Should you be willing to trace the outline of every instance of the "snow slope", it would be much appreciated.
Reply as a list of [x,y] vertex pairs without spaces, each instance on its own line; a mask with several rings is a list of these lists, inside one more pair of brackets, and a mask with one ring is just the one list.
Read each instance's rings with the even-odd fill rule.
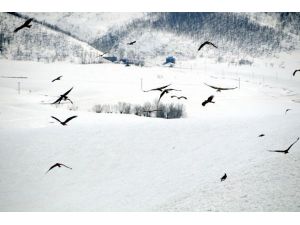
[[25,21],[25,19],[6,13],[0,13],[0,47],[1,51],[0,57],[3,58],[17,60],[27,60],[47,62],[64,61],[79,63],[92,63],[107,62],[104,59],[97,57],[102,52],[94,48],[88,44],[82,41],[80,41],[63,33],[38,23],[32,21],[32,26],[30,29],[26,28],[21,30],[16,33],[13,32],[15,28],[21,26]]
[[[300,211],[300,191],[300,143],[295,144],[288,155],[268,152],[268,149],[287,148],[300,134],[300,76],[291,77],[291,73],[299,62],[299,51],[292,54],[280,54],[278,58],[258,59],[253,66],[234,66],[203,59],[180,63],[175,68],[161,67],[126,67],[114,64],[78,65],[63,63],[46,64],[34,62],[19,62],[0,59],[0,211]],[[146,93],[141,91],[141,81],[143,90],[166,84],[172,83],[172,87],[182,89],[182,94],[188,97],[188,101],[182,101],[186,106],[187,118],[173,120],[139,117],[133,115],[111,114],[96,114],[91,110],[95,104],[111,104],[123,101],[134,103],[142,103],[153,100],[158,97],[158,93]],[[71,87],[75,87],[70,94],[75,106],[64,104],[57,107],[47,104]],[[219,93],[203,84],[204,83],[229,87],[239,86],[240,78],[240,89]],[[50,116],[54,115],[62,119],[74,115],[79,116],[64,127],[58,124]],[[57,168],[44,175],[50,166],[57,162],[64,163],[74,169]],[[215,95],[215,103],[202,107],[200,103],[210,95]],[[61,81],[51,83],[52,79],[59,75],[64,75]],[[4,78],[4,76],[27,76],[27,79]],[[178,102],[165,95],[163,102]],[[227,180],[221,183],[220,178],[226,172],[228,176]],[[21,94],[18,96],[17,81],[21,83]],[[293,109],[285,115],[285,108]],[[262,133],[267,136],[261,138],[256,137]]]
[[78,12],[63,12],[65,13],[57,12],[53,12],[49,13],[45,12],[25,12],[21,14],[30,16],[35,18],[40,21],[45,21],[49,23],[57,26],[71,33],[88,42],[92,41],[96,38],[104,34],[112,27],[116,27],[124,25],[129,22],[133,19],[142,17],[146,15],[146,13],[136,13],[104,12],[86,12],[82,13]]

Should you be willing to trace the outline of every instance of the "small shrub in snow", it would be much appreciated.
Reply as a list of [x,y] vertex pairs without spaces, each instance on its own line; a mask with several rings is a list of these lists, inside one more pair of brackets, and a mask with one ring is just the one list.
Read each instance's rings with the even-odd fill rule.
[[123,102],[119,102],[118,105],[118,109],[119,113],[124,114],[130,114],[131,112],[131,104],[129,103]]
[[93,107],[93,111],[95,111],[97,113],[102,113],[103,111],[103,106],[100,104],[98,104]]

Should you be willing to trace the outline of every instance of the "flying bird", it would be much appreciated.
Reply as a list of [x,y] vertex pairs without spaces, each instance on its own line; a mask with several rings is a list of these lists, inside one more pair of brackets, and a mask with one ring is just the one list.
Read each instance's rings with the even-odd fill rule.
[[53,116],[51,116],[52,118],[58,121],[61,125],[66,126],[69,121],[77,117],[78,116],[73,116],[68,118],[64,121],[63,122],[61,121],[57,118]]
[[212,88],[218,90],[216,91],[221,92],[221,90],[232,90],[237,88],[238,87],[230,88],[226,88],[218,87],[206,84],[205,82],[204,84]]
[[221,182],[226,180],[227,176],[226,172],[221,178]]
[[132,41],[132,42],[127,43],[127,45],[134,45],[132,44],[136,43],[136,41]]
[[60,96],[55,102],[51,103],[52,104],[56,104],[57,102],[59,105],[62,100],[67,101],[68,100],[73,104],[71,100],[69,99],[67,95],[70,93],[73,88],[72,86],[72,88],[68,90],[68,91],[61,95]]
[[176,97],[177,99],[181,99],[182,98],[187,100],[187,97],[183,96],[177,96],[174,95],[170,97],[172,98]]
[[63,76],[60,76],[56,78],[51,81],[53,82],[57,80],[61,80],[59,79]]
[[198,49],[199,52],[205,45],[210,45],[216,48],[218,48],[216,45],[208,41],[204,41],[206,42],[202,43]]
[[293,72],[293,76],[295,76],[296,73],[300,71],[300,69],[298,69]]
[[265,136],[265,134],[261,134],[257,137],[261,137]]
[[286,154],[290,152],[289,151],[294,144],[299,140],[299,136],[296,141],[291,144],[286,150],[269,150],[267,151],[273,152],[277,152]]
[[164,86],[152,89],[145,91],[143,92],[157,91],[161,91],[162,93],[163,89],[164,89],[170,86],[171,84]]
[[169,89],[164,89],[161,93],[157,103],[158,104],[160,100],[164,95],[169,93],[171,91],[182,91],[177,89],[167,88]]
[[208,103],[216,103],[212,101],[214,97],[213,95],[212,95],[208,97],[208,99],[202,102],[202,106],[204,106]]
[[31,19],[26,20],[23,25],[20,26],[15,29],[14,32],[15,33],[24,28],[29,28],[33,25],[30,25],[30,24],[33,19],[34,18],[29,18]]
[[99,57],[103,57],[104,55],[108,53],[109,52],[105,52],[101,54],[96,57],[97,59]]
[[63,166],[69,169],[73,169],[72,168],[65,165],[61,163],[57,163],[55,164],[49,168],[49,170],[45,173],[47,173],[51,170],[56,167],[60,167],[59,168],[62,166]]
[[288,114],[286,113],[292,109],[286,109],[285,114]]

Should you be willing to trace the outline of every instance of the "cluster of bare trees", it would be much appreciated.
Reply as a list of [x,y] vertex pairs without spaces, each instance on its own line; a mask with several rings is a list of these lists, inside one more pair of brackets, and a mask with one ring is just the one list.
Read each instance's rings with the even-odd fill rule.
[[168,119],[177,118],[181,118],[185,116],[185,108],[183,104],[178,104],[180,103],[175,104],[173,103],[167,104],[159,103],[158,107],[156,102],[152,103],[150,102],[146,102],[142,105],[138,104],[132,104],[124,102],[120,102],[118,103],[113,105],[107,104],[98,104],[93,107],[93,111],[97,113],[112,113],[129,114],[133,114],[138,116],[151,117],[163,118]]

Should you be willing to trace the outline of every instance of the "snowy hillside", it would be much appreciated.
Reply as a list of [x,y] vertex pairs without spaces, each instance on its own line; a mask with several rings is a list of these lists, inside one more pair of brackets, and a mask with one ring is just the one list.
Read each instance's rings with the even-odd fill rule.
[[32,22],[32,27],[29,29],[25,28],[16,33],[13,32],[15,28],[21,25],[25,22],[25,19],[17,17],[13,15],[5,13],[0,13],[0,46],[1,52],[0,57],[8,59],[21,60],[29,60],[46,62],[65,61],[80,63],[93,63],[106,61],[100,58],[95,58],[102,52],[83,42],[75,39],[65,34],[35,22]]
[[[111,64],[80,65],[76,64],[58,63],[19,62],[7,60],[0,60],[1,75],[0,82],[0,211],[300,211],[300,191],[300,142],[295,144],[287,155],[266,151],[286,148],[300,136],[300,75],[292,76],[293,69],[299,64],[300,51],[295,51],[290,54],[281,54],[271,62],[275,64],[270,67],[270,59],[260,58],[254,66],[233,66],[204,59],[192,62],[198,65],[190,68],[137,67]],[[170,83],[174,87],[182,90],[180,94],[185,95],[189,100],[174,100],[168,95],[162,98],[162,102],[181,102],[186,106],[187,118],[173,120],[141,117],[133,115],[96,113],[92,110],[95,104],[112,104],[121,101],[136,103],[151,101],[158,97],[159,92],[143,92],[141,88],[145,90]],[[75,87],[69,95],[75,104],[66,103],[58,106],[48,104],[71,87]],[[241,87],[235,90],[218,92],[206,86],[203,82],[224,87]],[[75,115],[79,116],[63,127],[50,117],[54,116],[63,119]],[[44,173],[56,162],[64,163],[73,169],[55,168],[46,174]],[[215,95],[215,103],[203,107],[200,103],[210,95]],[[228,177],[224,182],[220,182],[220,178],[226,172]],[[50,82],[59,75],[64,75],[60,81]],[[8,77],[26,76],[26,79]],[[18,91],[18,82],[20,82],[20,95]],[[292,109],[285,115],[286,108]],[[257,137],[263,133],[265,137]]]
[[121,13],[91,12],[77,13],[71,12],[58,13],[32,12],[25,12],[21,14],[33,17],[40,21],[44,21],[51,24],[55,25],[75,35],[81,39],[86,41],[91,42],[100,36],[104,35],[112,27],[118,27],[124,25],[129,22],[133,19],[142,17],[147,15],[144,13]]
[[[161,64],[163,59],[169,55],[173,55],[181,60],[189,60],[201,57],[207,57],[216,58],[220,61],[225,61],[229,62],[241,59],[252,61],[253,57],[257,57],[262,55],[271,56],[279,52],[288,52],[298,47],[300,42],[299,35],[300,29],[299,25],[300,19],[299,13],[32,13],[24,12],[20,14],[33,17],[42,22],[44,21],[57,27],[81,39],[86,41],[96,48],[102,51],[108,51],[110,55],[129,58],[133,60],[142,60],[151,65]],[[201,53],[197,52],[198,45],[205,40],[213,41],[218,47],[217,51],[209,49],[204,49]],[[125,44],[133,40],[137,40],[136,46],[129,46]]]
[[[290,17],[277,23],[275,28],[271,26],[266,26],[258,16],[255,21],[249,14],[241,13],[152,13],[143,18],[138,18],[127,24],[121,27],[116,28],[112,27],[107,33],[94,41],[93,46],[104,51],[110,51],[110,53],[120,57],[125,56],[139,58],[144,58],[150,61],[158,56],[165,57],[171,54],[186,60],[192,59],[196,57],[211,57],[216,58],[220,57],[227,61],[231,61],[232,58],[243,58],[247,60],[263,55],[272,57],[275,53],[289,51],[299,45],[299,37],[289,32],[283,32],[287,29],[277,29],[282,27]],[[210,40],[218,46],[218,50],[204,49],[201,53],[197,52],[199,45],[206,40]],[[298,33],[300,29],[297,22],[299,19],[290,26]],[[136,46],[127,46],[126,43],[131,40],[137,40]],[[300,14],[296,14],[297,19]]]

